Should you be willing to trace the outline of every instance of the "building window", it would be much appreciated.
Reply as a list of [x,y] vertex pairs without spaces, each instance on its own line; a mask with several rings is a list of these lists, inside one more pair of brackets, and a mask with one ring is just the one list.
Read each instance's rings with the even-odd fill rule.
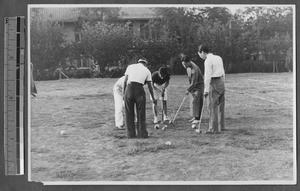
[[160,32],[161,34],[160,30],[162,30],[157,28],[152,28],[151,32],[150,30],[149,32],[150,36],[151,39],[155,39],[156,40],[161,39],[161,35]]
[[75,42],[80,42],[82,37],[81,30],[81,29],[79,26],[77,29],[76,27],[74,31],[75,37]]
[[143,39],[147,39],[145,40],[149,39],[149,29],[148,25],[144,24],[141,24],[140,27],[140,37]]

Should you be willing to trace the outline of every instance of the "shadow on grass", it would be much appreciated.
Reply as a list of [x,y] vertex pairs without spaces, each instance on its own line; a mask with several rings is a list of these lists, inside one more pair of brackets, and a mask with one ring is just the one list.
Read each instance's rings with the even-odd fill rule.
[[83,170],[61,170],[57,172],[56,172],[54,176],[52,177],[54,178],[58,178],[66,180],[72,179],[73,180],[79,177],[83,177],[85,174]]
[[112,99],[113,95],[112,93],[105,93],[101,94],[82,94],[77,97],[86,98],[94,98],[98,99],[99,98],[103,99],[104,98],[108,98]]
[[148,153],[157,152],[161,150],[164,150],[171,149],[175,148],[175,145],[166,145],[164,144],[152,146],[143,146],[143,144],[137,144],[139,145],[126,152],[126,156],[127,155],[131,156],[143,153],[147,153],[148,151]]
[[36,154],[46,154],[50,152],[52,150],[45,148],[32,148],[31,151],[32,152]]
[[[256,134],[243,130],[238,130],[240,131],[235,131],[229,138],[231,139],[227,141],[225,145],[228,146],[239,148],[243,148],[247,150],[255,150],[276,149],[284,149],[288,148],[288,146],[285,139],[276,135],[271,135],[270,136],[268,132],[260,132],[261,134],[257,136],[252,136]],[[248,136],[250,135],[251,137]]]
[[205,151],[201,152],[201,155],[214,155],[223,154],[226,152],[218,149],[210,148]]
[[98,122],[96,123],[82,123],[82,128],[85,129],[93,129],[98,128],[107,123],[103,122]]
[[114,138],[121,139],[126,139],[128,137],[125,135],[116,134],[115,136],[114,134]]
[[77,181],[78,180],[88,180],[93,178],[97,176],[97,173],[92,169],[88,167],[89,168],[85,168],[79,167],[81,168],[73,169],[62,169],[58,171],[55,172],[52,176],[52,178],[59,179],[66,181],[71,180]]
[[207,141],[195,140],[193,140],[192,139],[191,144],[199,146],[203,146],[208,145],[211,143]]
[[45,167],[34,167],[36,168],[32,168],[31,172],[32,170],[32,173],[43,172],[47,171],[49,169]]
[[231,131],[230,129],[230,134],[233,136],[242,135],[249,136],[253,136],[256,134],[250,130],[246,129],[232,129]]

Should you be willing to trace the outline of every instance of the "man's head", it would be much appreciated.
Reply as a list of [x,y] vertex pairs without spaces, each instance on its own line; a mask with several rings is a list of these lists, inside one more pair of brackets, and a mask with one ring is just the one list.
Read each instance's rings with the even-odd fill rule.
[[168,74],[169,75],[167,68],[163,67],[160,67],[159,70],[159,74],[161,78],[165,78]]
[[207,58],[207,54],[210,53],[210,52],[208,47],[204,45],[200,45],[198,48],[198,54],[202,59],[206,59]]
[[140,58],[138,61],[138,63],[141,63],[145,65],[149,63],[148,62],[145,58]]
[[182,55],[181,60],[181,62],[184,68],[186,68],[190,66],[191,64],[191,57],[187,55]]

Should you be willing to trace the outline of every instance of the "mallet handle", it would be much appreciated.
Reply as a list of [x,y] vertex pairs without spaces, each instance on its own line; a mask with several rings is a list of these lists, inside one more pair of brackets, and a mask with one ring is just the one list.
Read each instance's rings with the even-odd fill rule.
[[176,118],[185,100],[187,95],[185,95],[176,113],[172,121],[173,123]]

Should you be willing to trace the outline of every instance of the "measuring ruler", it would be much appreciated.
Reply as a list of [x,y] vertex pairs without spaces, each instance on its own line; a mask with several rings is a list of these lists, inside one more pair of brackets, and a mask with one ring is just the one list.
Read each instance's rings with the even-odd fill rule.
[[24,103],[24,85],[25,80],[24,76],[25,62],[25,17],[8,17],[4,19],[5,23],[4,32],[5,39],[4,40],[4,107],[4,135],[5,175],[19,175],[24,174],[24,152],[25,148],[24,141],[24,110],[25,112]]

